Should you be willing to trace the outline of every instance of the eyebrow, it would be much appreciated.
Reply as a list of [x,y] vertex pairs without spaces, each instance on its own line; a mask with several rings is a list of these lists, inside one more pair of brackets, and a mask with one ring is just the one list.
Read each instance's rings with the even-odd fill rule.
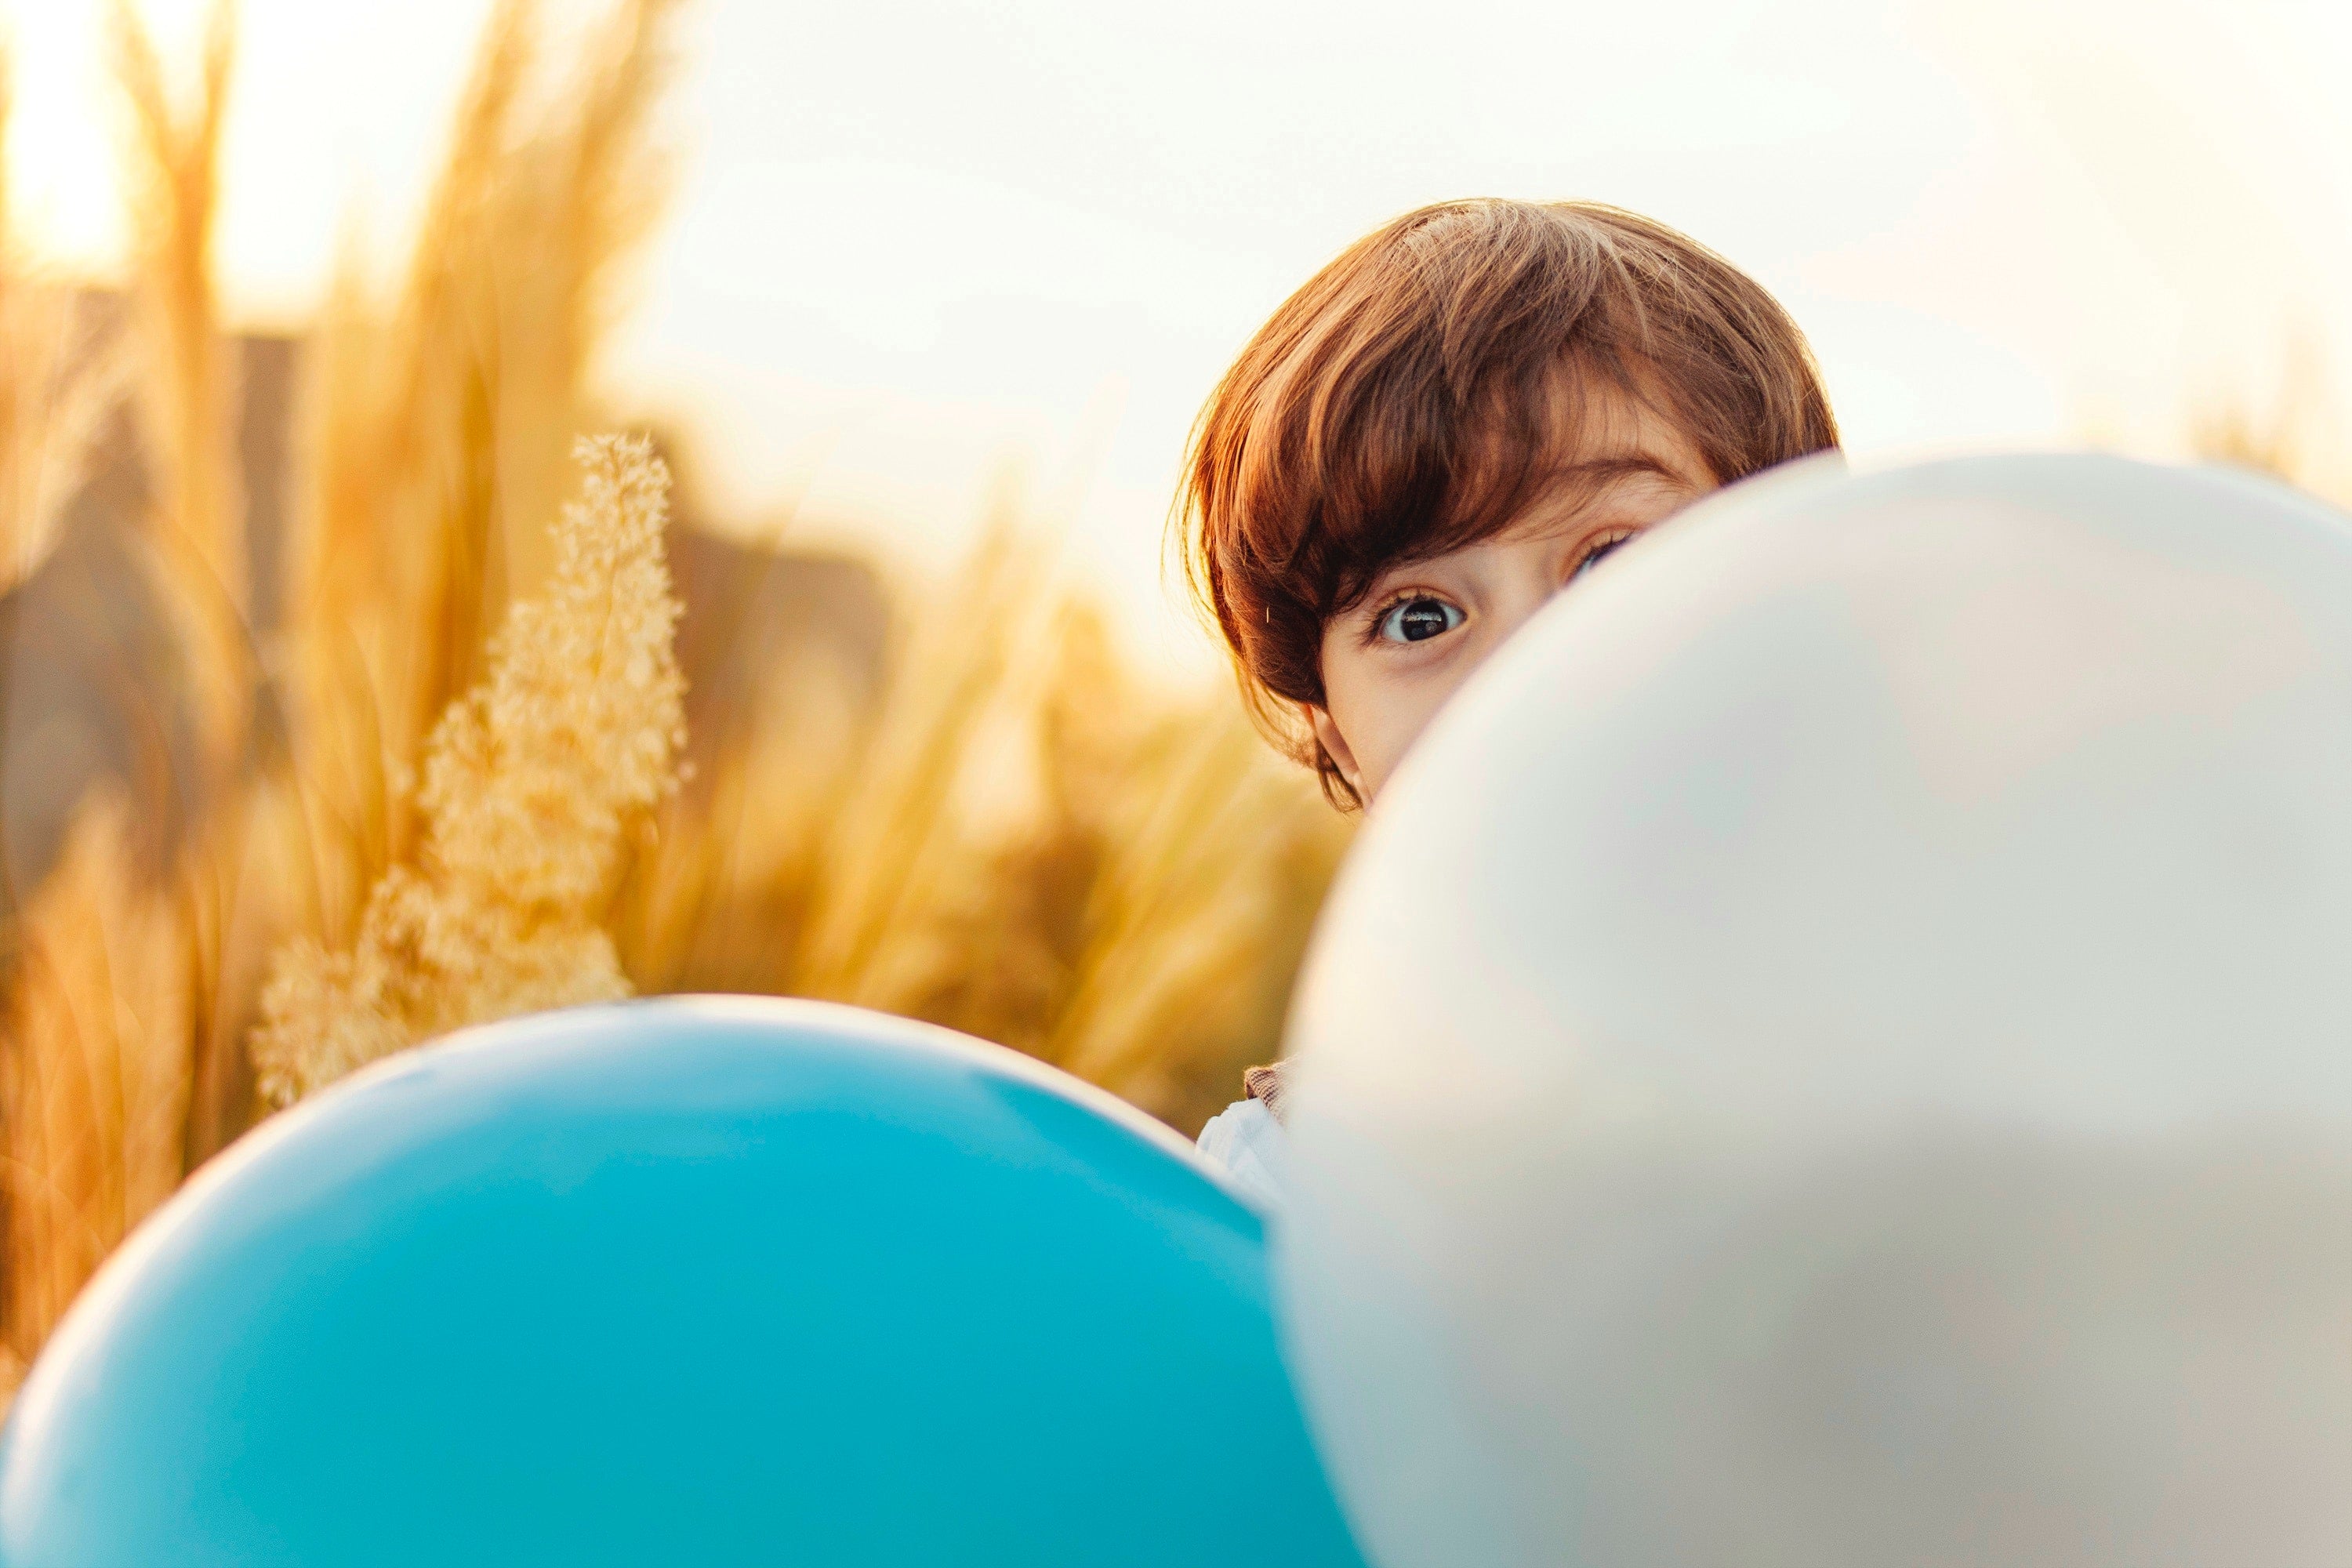
[[1520,517],[1548,513],[1559,509],[1573,514],[1594,503],[1614,484],[1628,479],[1648,476],[1660,479],[1679,489],[1695,493],[1703,488],[1654,454],[1643,450],[1605,454],[1590,458],[1548,467],[1533,488],[1533,500]]
[[1608,455],[1550,467],[1544,470],[1547,484],[1555,484],[1570,479],[1601,483],[1641,474],[1652,474],[1687,487],[1694,487],[1691,479],[1656,457],[1643,451]]

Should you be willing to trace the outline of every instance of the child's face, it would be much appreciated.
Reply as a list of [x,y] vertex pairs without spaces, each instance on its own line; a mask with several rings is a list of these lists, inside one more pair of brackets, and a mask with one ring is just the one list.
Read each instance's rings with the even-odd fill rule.
[[1320,656],[1328,708],[1308,708],[1315,732],[1360,800],[1370,804],[1442,702],[1521,624],[1609,552],[1717,485],[1703,458],[1681,431],[1633,396],[1610,386],[1587,387],[1583,440],[1555,484],[1496,536],[1444,554],[1391,566],[1354,607],[1331,618],[1324,627]]

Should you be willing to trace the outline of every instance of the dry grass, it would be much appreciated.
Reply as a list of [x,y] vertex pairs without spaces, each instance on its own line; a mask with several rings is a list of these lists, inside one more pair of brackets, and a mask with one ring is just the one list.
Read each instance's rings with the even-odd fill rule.
[[[59,862],[26,906],[16,932],[0,1060],[0,1114],[5,1114],[5,1273],[0,1273],[0,1338],[18,1361],[37,1346],[98,1262],[185,1173],[191,1107],[227,1054],[215,999],[224,965],[225,874],[243,855],[235,779],[246,742],[252,672],[243,641],[241,516],[228,497],[227,402],[208,272],[215,165],[229,62],[227,11],[216,10],[191,113],[177,113],[160,62],[131,11],[114,12],[117,74],[131,110],[138,217],[130,333],[118,347],[129,366],[153,493],[141,533],[177,626],[184,697],[199,719],[201,777],[172,782],[194,825],[160,868],[133,852],[135,805],[110,795],[85,800]],[[47,418],[66,445],[57,454],[22,452],[24,471],[72,469],[84,454],[74,443],[98,415],[77,407],[85,387],[19,381],[9,395],[35,429]],[[35,479],[17,536],[54,525],[47,483]]]
[[[528,6],[502,9],[416,259],[394,300],[382,305],[353,274],[322,324],[303,400],[306,436],[293,638],[273,683],[246,629],[245,516],[231,424],[236,368],[220,331],[210,267],[219,144],[234,50],[231,10],[216,5],[196,68],[177,81],[126,3],[111,11],[114,70],[127,108],[124,168],[134,235],[120,379],[68,370],[88,345],[11,267],[0,304],[9,341],[61,345],[0,365],[0,535],[14,580],[47,549],[112,391],[127,385],[149,500],[140,531],[146,581],[174,634],[173,689],[157,697],[194,715],[202,742],[193,773],[152,779],[152,797],[85,812],[68,853],[0,942],[7,961],[0,1077],[5,1087],[0,1341],[28,1352],[100,1257],[191,1166],[248,1125],[256,1108],[247,1041],[269,955],[289,934],[346,946],[370,886],[413,845],[415,771],[425,725],[478,670],[482,617],[500,605],[513,573],[491,568],[506,518],[528,513],[543,534],[565,452],[583,414],[579,374],[605,309],[610,272],[654,206],[642,122],[658,70],[663,0],[627,0],[572,76],[532,50]],[[107,1090],[168,1054],[176,1100],[168,1145],[148,1134],[148,1100]],[[131,850],[131,825],[182,822],[161,863]],[[548,75],[542,112],[522,116],[514,86],[534,66]]]
[[2282,338],[2273,382],[2266,396],[2250,394],[2242,384],[2210,388],[2189,405],[2185,424],[2189,454],[2202,460],[2229,464],[2265,472],[2342,502],[2352,496],[2352,468],[2347,468],[2347,451],[2336,434],[2333,402],[2315,331],[2291,331]]
[[129,391],[152,502],[138,536],[181,658],[173,702],[200,721],[195,776],[153,780],[161,798],[92,794],[59,859],[0,939],[0,1380],[29,1358],[97,1262],[179,1178],[276,1101],[453,1024],[627,990],[733,989],[833,996],[933,1019],[1056,1060],[1189,1129],[1230,1098],[1238,1068],[1272,1051],[1297,955],[1347,828],[1255,741],[1231,693],[1170,692],[1126,668],[1100,619],[1057,575],[1010,497],[975,556],[937,590],[900,586],[879,689],[824,658],[755,668],[699,721],[698,777],[670,792],[680,714],[657,469],[637,447],[594,447],[586,501],[552,532],[575,437],[598,422],[583,376],[665,183],[648,130],[674,0],[622,0],[576,56],[546,46],[531,0],[500,0],[408,266],[388,284],[352,264],[306,342],[285,634],[272,647],[247,640],[247,500],[229,427],[237,368],[221,337],[207,258],[234,34],[225,6],[182,83],[118,3],[114,63],[131,112],[125,160],[138,241],[121,352],[102,355],[66,290],[29,283],[0,244],[0,592],[41,557],[112,400]]
[[663,170],[646,136],[673,0],[625,0],[566,79],[534,95],[528,89],[559,63],[545,58],[531,0],[501,0],[493,15],[410,266],[393,300],[378,301],[355,247],[315,335],[307,388],[294,608],[296,642],[288,694],[319,859],[316,919],[331,942],[349,943],[362,901],[383,870],[411,854],[417,820],[409,788],[425,734],[454,697],[478,679],[486,636],[509,595],[545,574],[547,526],[569,484],[565,463],[573,438],[592,424],[581,375],[611,308],[617,272],[659,205]]
[[260,945],[284,922],[284,911],[262,898],[271,885],[244,874],[268,823],[256,816],[268,796],[247,791],[258,668],[247,630],[247,574],[244,500],[235,467],[235,366],[213,286],[212,252],[218,202],[218,164],[235,54],[235,0],[213,0],[195,70],[177,88],[130,0],[113,0],[109,16],[115,79],[130,114],[124,161],[132,236],[127,363],[131,371],[131,405],[150,491],[143,529],[151,576],[177,630],[179,697],[198,721],[194,776],[173,781],[189,826],[164,871],[179,944],[188,955],[187,1146],[198,1159],[225,1142],[243,1122],[239,1038],[249,1012],[241,1003]]
[[[234,53],[234,9],[230,0],[216,0],[211,9],[193,102],[183,109],[131,0],[113,0],[110,16],[115,74],[132,113],[128,161],[134,230],[134,300],[144,361],[135,384],[152,471],[159,480],[154,520],[175,578],[205,583],[224,612],[230,649],[205,651],[235,663],[247,576],[242,509],[234,491],[228,358],[212,285],[211,255],[218,197],[217,164]],[[235,723],[235,703],[225,692],[240,684],[221,670],[210,678],[226,690],[206,695],[229,705],[221,721]]]
[[0,1067],[0,1118],[7,1134],[0,1184],[7,1226],[5,1272],[0,1274],[0,1376],[21,1371],[97,1265],[183,1177],[195,985],[186,922],[169,891],[143,877],[132,859],[125,802],[101,795],[84,804],[61,859],[24,914]]
[[628,994],[611,937],[600,921],[617,872],[624,832],[676,788],[676,752],[683,742],[683,685],[672,647],[677,611],[662,551],[668,474],[643,443],[607,438],[583,444],[586,492],[557,529],[558,563],[543,597],[517,603],[491,647],[485,681],[449,706],[428,743],[419,805],[426,825],[415,862],[390,867],[373,887],[352,949],[332,952],[310,937],[296,940],[276,967],[252,1047],[265,1099],[281,1106],[380,1056],[467,1024]]
[[1272,1055],[1303,940],[1349,832],[1302,774],[1268,753],[1230,692],[1169,693],[1131,672],[1085,597],[1057,585],[1044,552],[1004,518],[942,588],[906,596],[887,683],[869,713],[853,712],[822,689],[782,691],[776,710],[664,814],[612,917],[625,963],[645,991],[748,990],[827,997],[936,1022],[1020,1048],[1106,1086],[1189,1132],[1234,1097],[1241,1068]]

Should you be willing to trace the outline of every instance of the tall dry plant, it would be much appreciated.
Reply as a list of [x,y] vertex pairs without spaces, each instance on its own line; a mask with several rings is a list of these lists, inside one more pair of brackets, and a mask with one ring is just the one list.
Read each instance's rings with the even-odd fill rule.
[[132,300],[140,361],[136,399],[153,494],[150,527],[166,600],[183,624],[187,683],[202,721],[209,767],[226,771],[242,758],[253,677],[246,630],[247,580],[244,508],[235,468],[231,349],[222,330],[213,276],[213,247],[218,204],[218,163],[236,40],[235,0],[213,0],[191,103],[178,103],[157,48],[131,0],[111,0],[110,18],[115,76],[130,111],[128,203],[133,243]]
[[136,1223],[173,1191],[183,1177],[195,956],[174,898],[135,864],[127,801],[109,794],[84,802],[58,862],[23,914],[0,1047],[0,1125],[6,1132],[0,1162],[0,1205],[5,1205],[5,1252],[0,1258],[0,1396],[8,1392],[91,1273]]
[[[9,460],[17,566],[65,507],[120,371],[129,375],[151,502],[134,525],[151,599],[173,624],[177,695],[197,718],[196,776],[166,781],[174,800],[132,800],[110,791],[83,800],[57,865],[20,909],[0,1042],[0,1339],[18,1365],[34,1352],[100,1260],[181,1179],[190,1160],[192,1108],[201,1093],[215,1110],[224,1042],[219,1000],[246,844],[238,787],[246,757],[253,668],[244,640],[243,518],[232,471],[226,361],[211,288],[210,250],[233,27],[226,5],[215,7],[193,103],[183,112],[150,39],[126,4],[112,11],[115,72],[128,107],[133,250],[128,331],[101,342],[41,321],[29,337],[57,353],[97,350],[92,380],[58,384],[37,360],[33,386],[11,375]],[[185,824],[175,839],[133,827],[169,816]],[[25,319],[10,310],[11,343]],[[51,397],[47,423],[31,410]],[[87,314],[77,300],[60,317]]]
[[[1034,784],[1030,755],[1009,731],[1028,717],[1034,695],[1021,689],[1042,674],[1035,634],[1055,621],[1050,595],[1030,595],[1044,585],[1038,560],[1018,543],[1009,511],[1000,511],[950,590],[921,605],[849,779],[826,816],[806,925],[797,933],[793,990],[897,1012],[954,963],[954,937],[944,929],[958,898],[971,893],[994,830],[1010,827],[1009,797]],[[999,954],[990,966],[1001,975],[1011,955]],[[998,927],[1001,934],[1016,941],[1019,927]]]
[[186,824],[166,872],[192,957],[187,1157],[200,1161],[243,1128],[250,1109],[241,1043],[264,957],[291,914],[283,893],[289,839],[300,826],[286,807],[283,778],[257,776],[253,721],[261,670],[247,624],[250,595],[244,485],[236,457],[238,364],[222,321],[213,273],[221,151],[236,40],[236,0],[212,0],[192,80],[176,84],[131,0],[110,0],[112,71],[128,113],[124,180],[131,238],[128,349],[135,374],[135,425],[148,498],[141,530],[152,598],[177,630],[174,698],[194,719],[198,744],[194,774],[172,779],[169,814]]
[[1182,1128],[1193,1128],[1235,1095],[1241,1068],[1274,1055],[1299,951],[1349,831],[1304,777],[1265,751],[1231,692],[1172,693],[1127,669],[1103,621],[1028,542],[1009,502],[970,560],[936,590],[908,593],[886,685],[866,710],[803,685],[748,704],[752,721],[691,791],[667,808],[660,833],[637,862],[615,918],[625,959],[645,991],[731,989],[821,996],[928,1019],[1016,1047],[1090,1079]]
[[103,312],[79,290],[34,274],[9,257],[0,254],[0,595],[33,575],[55,544],[68,506],[90,469],[100,434],[129,387],[119,336]]
[[[159,868],[141,868],[126,818],[152,816],[149,803],[87,805],[57,871],[26,906],[0,1038],[0,1342],[25,1358],[106,1249],[191,1165],[245,1124],[254,1069],[275,1101],[441,1029],[512,1012],[640,990],[721,988],[838,996],[968,1029],[1061,1063],[1188,1127],[1229,1098],[1237,1068],[1273,1051],[1297,952],[1346,834],[1309,786],[1258,747],[1233,699],[1169,692],[1124,666],[1104,626],[1008,519],[952,584],[905,594],[880,690],[821,658],[761,673],[709,738],[695,788],[665,797],[679,733],[657,472],[638,450],[595,447],[586,501],[546,550],[567,445],[592,414],[581,386],[617,279],[664,184],[646,125],[672,0],[624,0],[570,74],[540,42],[530,0],[501,0],[412,261],[387,298],[354,267],[306,347],[289,638],[257,662],[229,610],[246,603],[240,486],[228,432],[236,368],[221,342],[207,261],[230,33],[218,11],[191,88],[175,89],[127,7],[117,11],[116,66],[131,108],[136,257],[130,346],[153,505],[143,532],[164,606],[186,633],[188,702],[204,721],[202,777],[173,780],[189,826]],[[55,416],[23,374],[0,379],[0,490],[13,550],[62,507],[79,416]],[[268,671],[285,710],[293,768],[267,744]]]
[[2339,419],[2316,330],[2305,326],[2283,333],[2267,396],[2253,395],[2242,382],[2218,379],[2189,400],[2185,421],[2186,445],[2196,458],[2263,471],[2342,503],[2352,500],[2352,452],[2339,433]]
[[[135,522],[152,599],[179,634],[170,689],[154,699],[193,715],[201,742],[194,772],[157,780],[170,798],[85,808],[64,858],[0,942],[0,1342],[26,1356],[93,1264],[182,1172],[240,1131],[251,1115],[251,1064],[243,1047],[268,955],[292,925],[348,947],[371,885],[413,845],[416,801],[404,790],[433,714],[478,673],[482,628],[511,586],[514,519],[551,516],[564,450],[582,421],[581,374],[606,319],[615,263],[638,238],[662,184],[644,133],[670,0],[627,0],[568,77],[532,46],[530,6],[517,0],[499,10],[429,224],[395,304],[383,308],[347,279],[312,349],[302,399],[309,482],[296,546],[295,658],[280,691],[301,766],[294,773],[256,730],[263,666],[248,638],[245,509],[234,437],[237,366],[220,326],[211,270],[219,150],[236,34],[228,0],[214,5],[197,69],[177,80],[127,0],[110,0],[113,72],[126,106],[125,184],[133,241],[124,329],[97,353],[110,312],[28,280],[12,247],[0,248],[0,590],[29,570],[51,542],[112,399],[130,394],[150,504]],[[586,942],[585,967],[547,993],[611,983],[618,971]],[[573,974],[559,923],[528,934],[551,968]],[[466,792],[462,766],[448,761],[428,783],[427,806]],[[525,116],[518,89],[527,68],[545,64],[534,112]],[[390,898],[372,927],[379,950],[403,929]],[[167,818],[181,825],[154,858],[155,834],[127,832]]]
[[395,298],[383,304],[354,247],[313,336],[306,382],[289,700],[320,869],[312,921],[330,942],[347,942],[370,886],[412,849],[418,806],[408,792],[429,725],[478,676],[485,634],[512,593],[531,588],[547,571],[543,524],[564,494],[566,452],[591,419],[583,377],[614,310],[619,276],[658,209],[668,182],[649,132],[677,0],[622,0],[567,72],[541,44],[534,0],[499,0],[489,21],[443,168]]
[[1352,824],[1336,814],[1307,778],[1272,755],[1232,694],[1222,692],[1169,710],[1129,763],[1128,782],[1102,831],[1107,852],[1082,916],[1085,939],[1076,950],[1055,1021],[1037,1054],[1192,1132],[1237,1095],[1240,1068],[1277,1056],[1289,995],[1315,917],[1350,837]]
[[542,596],[516,603],[489,650],[487,678],[446,711],[427,744],[419,804],[425,825],[415,863],[390,867],[371,892],[353,946],[335,952],[306,938],[289,950],[269,984],[253,1049],[264,1095],[283,1104],[391,1051],[459,1026],[540,1009],[625,995],[630,989],[602,920],[628,830],[676,787],[675,757],[683,742],[683,683],[672,649],[677,610],[663,549],[668,474],[644,442],[604,437],[582,443],[585,491],[555,531],[555,567]]

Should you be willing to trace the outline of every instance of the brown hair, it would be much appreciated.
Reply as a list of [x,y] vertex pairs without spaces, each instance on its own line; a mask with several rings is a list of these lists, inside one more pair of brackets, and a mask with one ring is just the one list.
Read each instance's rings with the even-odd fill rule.
[[1771,296],[1721,258],[1664,225],[1604,205],[1485,199],[1438,204],[1403,216],[1349,247],[1291,296],[1250,342],[1213,393],[1193,429],[1179,512],[1187,572],[1231,649],[1254,711],[1273,739],[1318,771],[1336,804],[1356,805],[1354,794],[1298,717],[1296,705],[1324,702],[1319,657],[1323,628],[1395,562],[1441,553],[1496,533],[1542,489],[1548,465],[1571,447],[1580,412],[1575,371],[1609,376],[1671,417],[1725,483],[1838,441],[1827,399],[1803,336]]

